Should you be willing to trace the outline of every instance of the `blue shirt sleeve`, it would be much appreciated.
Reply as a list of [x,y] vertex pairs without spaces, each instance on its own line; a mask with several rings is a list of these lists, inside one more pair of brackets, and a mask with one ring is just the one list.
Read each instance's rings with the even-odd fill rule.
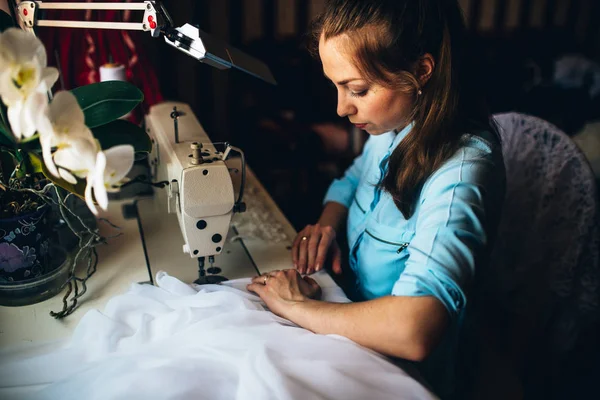
[[333,201],[341,204],[348,208],[350,207],[354,198],[363,170],[369,149],[369,140],[365,145],[362,154],[355,159],[350,167],[346,170],[344,175],[342,178],[334,180],[328,189],[323,201],[323,204]]
[[[434,296],[442,302],[453,318],[466,304],[466,291],[473,278],[476,264],[486,250],[488,236],[486,232],[486,197],[495,194],[493,189],[498,183],[494,173],[494,162],[484,154],[470,154],[473,149],[463,148],[428,179],[423,188],[416,210],[415,234],[407,249],[409,256],[404,270],[393,287],[392,294],[400,296]],[[497,210],[487,210],[493,213]]]

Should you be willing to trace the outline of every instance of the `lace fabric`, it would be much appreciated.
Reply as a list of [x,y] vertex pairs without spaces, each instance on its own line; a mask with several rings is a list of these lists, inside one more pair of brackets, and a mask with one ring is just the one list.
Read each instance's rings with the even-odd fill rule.
[[583,331],[597,321],[600,315],[599,212],[594,176],[585,157],[570,138],[553,125],[538,118],[516,113],[495,115],[501,136],[507,180],[506,197],[498,233],[492,254],[490,268],[484,279],[484,289],[502,311],[516,318],[504,328],[509,335],[522,329],[514,321],[528,321],[529,337],[542,340],[534,345],[552,359],[564,358],[574,347]]

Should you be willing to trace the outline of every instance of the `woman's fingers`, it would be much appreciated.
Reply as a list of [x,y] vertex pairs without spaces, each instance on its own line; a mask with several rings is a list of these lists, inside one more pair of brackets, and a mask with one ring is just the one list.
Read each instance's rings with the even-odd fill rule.
[[307,257],[307,269],[306,273],[309,274],[315,272],[315,263],[320,245],[323,239],[323,236],[321,230],[313,230],[309,239],[308,238]]
[[333,228],[329,226],[323,226],[317,225],[307,225],[295,238],[292,245],[292,261],[295,269],[301,274],[310,274],[323,268],[327,258],[331,246],[335,241],[335,232]]
[[300,260],[301,246],[302,242],[307,240],[310,233],[309,233],[311,226],[309,225],[302,229],[293,241],[291,253],[292,253],[292,262],[295,269],[296,269],[301,273],[303,273],[302,269],[301,271]]
[[252,278],[252,282],[253,284],[257,284],[266,285],[267,282],[270,277],[269,274],[263,274]]
[[312,278],[308,276],[301,277],[307,285],[308,284],[309,289],[309,293],[307,293],[308,297],[314,299],[319,299],[321,296],[322,292],[321,288],[316,281]]
[[298,264],[297,268],[298,272],[302,274],[307,273],[308,265],[308,249],[310,236],[302,236],[298,245]]
[[291,250],[292,257],[292,261],[294,266],[297,270],[298,258],[299,254],[298,253],[299,245],[302,235],[302,230],[301,232],[297,234],[292,244],[292,252]]
[[332,250],[332,269],[334,273],[338,275],[342,273],[342,255],[341,250],[337,242],[336,242],[332,244],[331,252]]
[[252,283],[247,285],[246,287],[249,291],[253,292],[262,297],[262,295],[264,292],[266,288],[260,283],[253,283],[255,282]]
[[328,226],[323,228],[322,233],[321,239],[318,246],[315,261],[314,267],[314,271],[318,271],[322,269],[325,263],[330,247],[334,244],[335,240],[335,231],[330,227]]

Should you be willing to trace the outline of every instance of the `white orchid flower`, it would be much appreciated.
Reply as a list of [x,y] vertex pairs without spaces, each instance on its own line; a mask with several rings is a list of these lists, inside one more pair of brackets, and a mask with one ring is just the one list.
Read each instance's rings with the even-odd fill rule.
[[34,135],[37,129],[36,123],[40,111],[46,108],[48,101],[47,92],[44,90],[35,92],[23,101],[17,102],[8,108],[8,119],[10,123],[12,132],[19,141],[24,138],[28,138]]
[[104,210],[106,210],[108,206],[108,197],[105,184],[104,183],[104,176],[106,164],[106,155],[102,152],[97,152],[95,169],[93,174],[88,175],[85,196],[86,203],[94,215],[98,213],[92,199],[92,187],[93,189],[93,194],[100,207]]
[[134,148],[130,145],[117,145],[105,151],[106,161],[106,166],[103,179],[107,190],[111,190],[114,186],[118,186],[123,180],[131,169],[134,162]]
[[57,175],[70,183],[74,184],[78,183],[76,178],[87,178],[95,170],[97,154],[99,153],[99,145],[93,140],[88,140],[84,138],[75,138],[68,143],[68,145],[58,148],[52,155],[54,165],[58,171]]
[[48,67],[45,49],[41,41],[32,34],[16,28],[10,28],[0,34],[0,96],[3,102],[8,108],[8,117],[14,135],[19,139],[32,136],[36,130],[29,124],[23,121],[33,121],[26,116],[32,114],[36,111],[35,106],[39,100],[30,101],[30,97],[35,94],[46,91],[51,88],[58,78],[58,72],[56,68]]
[[104,180],[106,164],[106,155],[101,151],[97,142],[93,140],[89,140],[85,138],[75,138],[66,146],[57,150],[53,155],[53,161],[57,168],[60,177],[73,184],[77,183],[77,178],[86,178],[85,200],[90,210],[96,215],[98,212],[94,204],[94,198],[102,209],[106,210],[108,203],[108,197]]
[[95,146],[93,135],[89,128],[85,124],[85,116],[72,92],[62,91],[56,94],[53,100],[43,111],[38,113],[38,118],[36,124],[40,137],[40,141],[43,157],[46,167],[51,174],[55,176],[61,176],[56,166],[52,154],[52,148],[56,146],[58,150],[69,148],[73,142],[81,140],[89,142]]
[[87,184],[85,192],[86,203],[93,213],[97,215],[97,210],[92,199],[92,189],[93,195],[100,207],[106,211],[108,204],[108,196],[107,192],[112,186],[121,182],[130,170],[133,165],[134,159],[134,148],[130,145],[119,145],[111,148],[103,152],[98,152],[93,172],[87,176]]

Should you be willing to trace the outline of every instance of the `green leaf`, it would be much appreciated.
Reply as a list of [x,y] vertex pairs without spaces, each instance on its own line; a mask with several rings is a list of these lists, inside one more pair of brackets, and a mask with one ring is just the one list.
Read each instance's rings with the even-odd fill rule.
[[37,133],[32,136],[28,138],[24,139],[19,142],[19,147],[24,150],[27,151],[34,151],[39,153],[41,150],[41,144],[39,138],[39,133]]
[[35,141],[38,141],[39,143],[39,133],[35,133],[35,134],[28,138],[26,138],[20,141],[21,144],[29,144]]
[[116,145],[129,144],[133,146],[136,153],[149,153],[152,148],[151,140],[145,131],[138,126],[130,122],[122,120],[116,120],[109,123],[92,129],[93,134],[100,143],[102,149],[105,150]]
[[72,92],[75,96],[84,113],[86,125],[91,129],[111,122],[130,112],[133,108],[143,100],[143,94],[138,88],[128,82],[118,81],[107,81],[103,82],[91,84],[73,89]]
[[42,173],[51,181],[58,186],[76,195],[82,199],[84,199],[85,193],[86,181],[78,179],[78,182],[75,186],[62,179],[58,178],[54,176],[47,170],[45,165],[40,157],[36,154],[30,152],[26,154],[28,154],[30,166],[32,167],[32,172],[37,173]]
[[0,100],[0,145],[14,147],[15,143],[16,143],[11,131],[10,130],[7,118],[7,110],[4,104]]
[[32,172],[35,173],[44,173],[44,169],[43,163],[40,157],[36,154],[32,153],[28,153],[28,156],[30,164],[32,168]]
[[1,121],[0,123],[0,145],[2,146],[14,148],[15,144],[14,139],[12,139],[12,135],[3,127]]
[[1,177],[2,183],[6,186],[8,183],[12,173],[14,170],[17,163],[11,150],[4,148],[0,150],[0,157]]
[[0,11],[0,32],[2,32],[7,29],[15,26],[12,17],[8,14],[4,12]]

